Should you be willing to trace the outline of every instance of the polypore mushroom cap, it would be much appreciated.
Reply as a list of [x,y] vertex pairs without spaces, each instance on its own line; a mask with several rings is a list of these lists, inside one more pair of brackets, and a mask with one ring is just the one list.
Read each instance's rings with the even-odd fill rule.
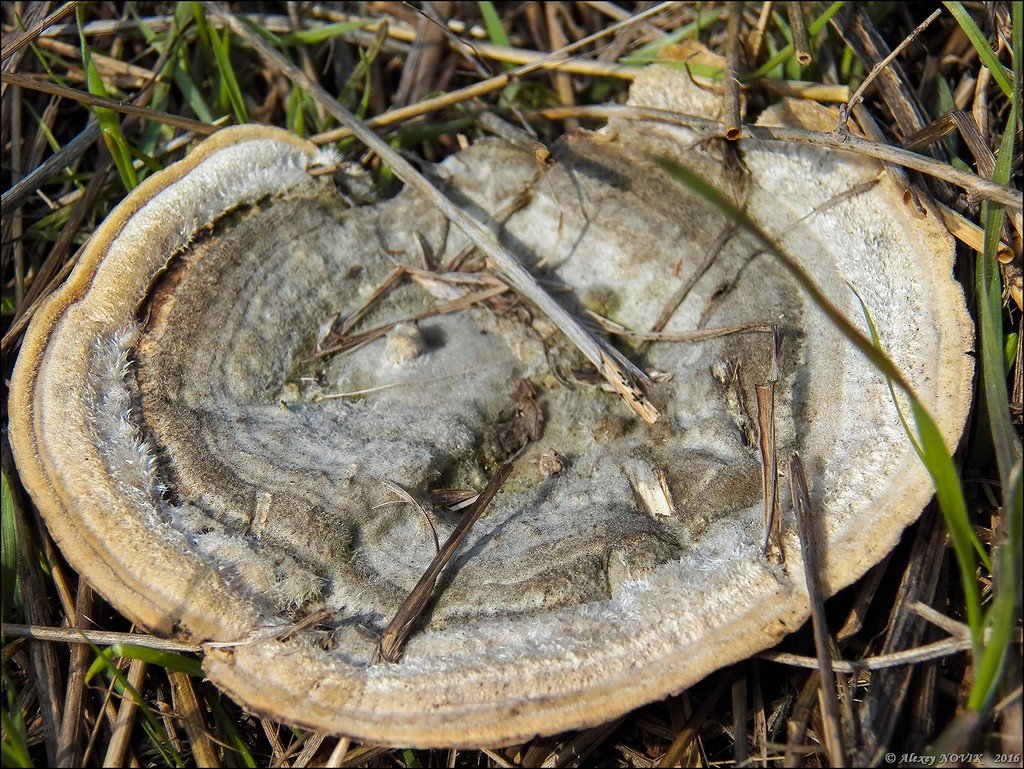
[[[764,335],[736,335],[698,344],[654,343],[643,360],[646,369],[666,373],[654,390],[664,417],[648,428],[584,373],[584,363],[543,318],[505,302],[432,315],[455,296],[482,290],[419,276],[376,298],[353,332],[388,327],[341,355],[310,354],[330,340],[328,318],[351,316],[399,263],[419,264],[418,232],[436,252],[455,253],[466,240],[411,190],[371,207],[349,208],[318,166],[327,161],[314,146],[275,128],[225,129],[135,190],[99,228],[68,281],[38,312],[23,343],[10,393],[11,440],[22,477],[68,560],[124,614],[152,632],[234,644],[210,650],[203,663],[208,676],[249,708],[287,721],[375,742],[429,747],[491,745],[598,723],[690,685],[711,671],[773,644],[809,614],[799,547],[786,526],[783,565],[767,560],[752,388],[768,376],[769,346]],[[435,168],[448,193],[484,220],[529,186],[531,201],[504,225],[503,239],[526,263],[559,281],[556,296],[630,328],[648,329],[679,285],[696,280],[667,330],[769,322],[782,330],[775,430],[781,455],[798,448],[811,476],[824,544],[824,584],[834,593],[887,554],[932,494],[929,479],[907,439],[885,381],[825,319],[778,264],[742,232],[728,240],[700,278],[696,273],[728,222],[663,172],[651,156],[672,156],[727,189],[720,163],[684,129],[616,121],[602,133],[567,136],[550,170],[503,141],[480,142]],[[960,436],[969,403],[971,329],[960,288],[950,279],[953,245],[936,218],[915,219],[884,176],[869,192],[843,197],[881,173],[876,162],[814,149],[745,140],[745,207],[854,319],[861,316],[850,282],[865,300],[889,353],[936,417],[951,446]],[[374,662],[375,640],[434,556],[434,541],[422,515],[390,489],[397,483],[421,502],[439,535],[452,531],[461,514],[427,503],[432,489],[483,486],[495,465],[517,450],[516,470],[439,579],[434,598],[397,663]],[[649,68],[636,81],[632,104],[693,110],[685,75]]]

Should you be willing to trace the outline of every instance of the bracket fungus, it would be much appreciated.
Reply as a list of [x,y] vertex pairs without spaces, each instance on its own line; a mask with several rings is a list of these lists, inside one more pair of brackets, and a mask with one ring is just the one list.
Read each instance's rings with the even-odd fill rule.
[[[445,272],[444,265],[469,242],[417,193],[407,189],[390,200],[352,208],[320,168],[331,161],[313,145],[276,128],[244,126],[217,132],[180,162],[146,180],[99,227],[66,284],[35,314],[11,382],[11,441],[24,481],[67,559],[126,616],[152,632],[211,643],[203,663],[210,679],[256,713],[373,742],[427,747],[493,745],[595,724],[687,687],[717,668],[770,646],[804,621],[809,612],[799,547],[784,503],[780,563],[767,557],[754,388],[771,374],[771,334],[735,334],[691,344],[660,340],[624,351],[654,377],[660,421],[645,426],[543,317],[484,271]],[[741,181],[723,172],[719,146],[682,127],[616,119],[599,132],[570,134],[553,149],[551,168],[504,140],[481,140],[429,171],[450,197],[494,230],[563,305],[582,317],[587,308],[628,329],[649,330],[671,299],[685,293],[665,332],[765,323],[779,330],[773,429],[780,456],[798,449],[807,467],[823,545],[822,580],[830,593],[850,584],[890,550],[933,493],[882,376],[832,326],[776,260],[658,166],[655,157],[672,157],[736,196],[855,323],[864,324],[853,286],[870,309],[885,346],[955,446],[964,425],[970,396],[972,330],[960,288],[951,278],[953,245],[937,217],[916,218],[874,161],[800,145],[742,139],[746,173]],[[516,469],[448,563],[395,663],[379,660],[376,640],[460,520],[459,504],[512,456]],[[651,67],[633,84],[632,105],[693,112],[708,94],[692,93],[684,74]],[[761,121],[821,118],[812,104],[771,107]]]

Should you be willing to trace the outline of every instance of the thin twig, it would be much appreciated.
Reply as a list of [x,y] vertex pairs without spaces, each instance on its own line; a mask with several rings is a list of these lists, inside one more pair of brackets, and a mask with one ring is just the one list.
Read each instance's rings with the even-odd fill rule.
[[853,108],[860,100],[868,87],[899,53],[903,50],[943,12],[939,9],[934,12],[916,28],[898,45],[886,56],[874,65],[868,75],[851,97],[846,105],[845,110],[841,110],[840,124],[845,125]]
[[47,16],[34,27],[4,47],[0,53],[0,60],[5,60],[14,53],[30,43],[46,29],[75,11],[80,2],[68,2]]
[[102,131],[96,119],[91,119],[84,129],[60,149],[23,177],[0,195],[0,215],[6,217],[15,209],[26,201],[45,181],[70,165],[101,137]]
[[254,49],[270,65],[285,75],[297,85],[307,90],[312,98],[320,103],[340,122],[350,128],[356,137],[383,160],[405,183],[425,196],[452,222],[458,226],[483,252],[493,259],[513,289],[537,306],[598,369],[635,413],[648,423],[656,421],[660,414],[644,393],[646,378],[640,370],[595,338],[567,311],[550,296],[509,250],[502,246],[488,228],[456,204],[429,181],[405,158],[357,119],[317,82],[313,80],[247,26],[223,5],[214,2],[208,8]]
[[[832,667],[837,672],[845,674],[855,674],[862,671],[875,671],[916,664],[968,651],[972,648],[970,638],[959,638],[955,637],[923,645],[919,647],[898,652],[870,657],[859,660],[832,660]],[[801,668],[817,670],[820,662],[814,657],[781,652],[762,652],[756,656],[760,659]]]
[[[922,203],[920,197],[905,168],[899,165],[889,162],[883,162],[883,166],[887,175],[896,188],[909,211],[914,218],[921,219],[926,216],[927,212]],[[884,145],[888,144],[885,135],[866,106],[862,103],[856,105],[853,110],[853,115],[869,139]]]
[[623,336],[638,340],[685,343],[696,343],[720,338],[732,335],[754,333],[772,333],[775,329],[774,325],[757,323],[737,325],[726,327],[675,332],[633,331],[595,312],[588,310],[587,312],[605,331],[618,336]]
[[27,638],[40,641],[75,644],[91,644],[100,645],[129,644],[156,650],[179,653],[202,653],[202,646],[162,639],[151,635],[105,631],[82,631],[77,629],[7,623],[3,623],[0,630],[3,636],[13,638]]
[[464,516],[408,596],[403,602],[381,636],[378,645],[378,653],[381,659],[390,662],[398,660],[415,623],[423,612],[433,592],[437,577],[450,560],[473,526],[480,518],[513,470],[513,464],[504,464],[494,475],[470,510]]
[[473,305],[501,295],[510,289],[502,284],[475,292],[467,293],[448,302],[427,309],[421,312],[386,323],[342,340],[300,360],[303,363],[353,349],[380,338],[397,325],[408,323],[416,323],[431,317],[456,313]]
[[39,77],[3,72],[0,76],[3,82],[60,97],[67,98],[86,105],[110,109],[117,112],[155,122],[166,124],[202,135],[209,135],[219,130],[219,126],[161,111],[144,108],[59,85]]
[[[650,332],[662,332],[675,313],[688,296],[696,284],[704,275],[725,246],[740,230],[736,225],[731,225],[721,231],[707,251],[704,259],[692,273],[683,285],[676,290],[666,303],[660,314],[650,328]],[[638,349],[638,354],[644,354],[649,347],[652,340],[647,340]]]
[[[956,185],[982,198],[998,202],[1014,212],[1024,209],[1019,191],[990,181],[970,172],[960,170],[949,164],[890,145],[864,139],[852,135],[838,136],[834,134],[784,126],[762,126],[743,124],[742,130],[746,138],[807,144],[867,156],[901,165]],[[612,104],[540,109],[528,115],[554,120],[572,116],[582,116],[600,119],[618,118],[658,122],[690,128],[711,138],[724,137],[725,127],[721,122],[688,114],[654,108]]]
[[818,549],[819,536],[817,528],[812,520],[813,514],[803,465],[798,453],[794,452],[791,458],[790,469],[791,492],[802,556],[812,619],[812,626],[821,685],[820,689],[826,738],[825,743],[828,749],[832,766],[847,767],[847,752],[843,744],[840,715],[828,628],[824,610],[825,595],[820,582],[821,572]]
[[409,492],[399,485],[384,478],[382,482],[390,491],[401,498],[417,510],[425,520],[431,532],[435,546],[435,554],[440,554],[440,548],[439,540],[436,529],[428,514]]

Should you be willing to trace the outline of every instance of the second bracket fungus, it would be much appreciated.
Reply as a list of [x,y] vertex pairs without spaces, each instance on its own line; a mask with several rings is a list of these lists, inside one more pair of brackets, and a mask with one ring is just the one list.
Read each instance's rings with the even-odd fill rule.
[[[38,312],[24,341],[12,385],[11,434],[19,469],[56,540],[72,564],[125,615],[152,632],[212,643],[203,662],[208,676],[248,708],[297,724],[380,743],[425,746],[487,746],[595,724],[687,687],[717,668],[772,645],[809,614],[801,560],[784,496],[780,562],[767,556],[754,388],[772,373],[772,334],[744,332],[698,343],[622,341],[621,349],[650,374],[661,419],[645,426],[543,316],[484,271],[444,271],[467,240],[415,192],[353,209],[338,192],[316,147],[275,128],[242,127],[220,131],[182,161],[146,181],[100,226],[68,281]],[[774,425],[780,457],[799,449],[808,470],[824,548],[823,581],[830,592],[849,584],[889,551],[932,494],[929,479],[905,435],[885,380],[828,322],[771,255],[660,168],[666,155],[731,193],[857,324],[863,323],[852,285],[868,305],[886,348],[955,445],[970,403],[971,328],[960,289],[950,276],[953,245],[936,217],[915,218],[873,161],[804,146],[742,140],[747,175],[741,180],[723,173],[717,146],[680,127],[617,120],[598,133],[575,132],[552,150],[552,168],[503,140],[482,140],[431,170],[448,195],[494,230],[555,298],[581,318],[587,309],[627,329],[648,331],[682,285],[693,284],[664,331],[755,325],[779,329]],[[395,663],[379,660],[376,640],[462,517],[464,504],[511,458],[516,468],[448,563]],[[631,96],[634,105],[692,111],[700,98],[679,73],[651,68],[639,76]],[[815,112],[798,106],[773,109],[762,121]]]

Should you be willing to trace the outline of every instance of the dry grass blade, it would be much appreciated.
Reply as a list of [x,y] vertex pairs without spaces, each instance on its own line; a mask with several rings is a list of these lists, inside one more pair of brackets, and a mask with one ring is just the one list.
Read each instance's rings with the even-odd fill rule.
[[794,55],[798,63],[802,66],[807,66],[811,64],[812,60],[805,21],[804,20],[801,2],[790,1],[786,3],[787,12],[793,44]]
[[220,767],[220,762],[218,753],[206,725],[201,705],[190,676],[184,672],[168,670],[168,678],[170,682],[173,707],[181,721],[189,741],[193,759],[198,767]]
[[[887,630],[879,652],[884,655],[919,646],[925,629],[925,624],[912,608],[918,603],[932,604],[944,552],[946,530],[938,516],[927,512],[918,528],[892,610]],[[861,743],[858,761],[877,763],[877,758],[887,750],[903,708],[913,670],[911,666],[899,666],[876,674],[858,712],[858,719],[861,726]]]
[[701,729],[730,682],[727,675],[719,674],[713,689],[708,693],[686,721],[664,754],[657,763],[657,767],[672,767],[679,766],[689,746],[697,737]]
[[[43,582],[43,575],[39,565],[37,539],[28,519],[28,509],[18,493],[12,493],[11,501],[13,509],[20,553],[17,562],[17,575],[24,602],[24,612],[29,621],[50,624],[50,607],[46,599],[47,592]],[[34,642],[28,646],[29,659],[35,679],[35,688],[42,719],[43,734],[47,759],[50,765],[55,765],[59,731],[63,713],[58,660],[55,649],[49,644]],[[11,456],[4,437],[3,455],[5,460]],[[8,472],[5,461],[4,473]]]
[[348,752],[351,746],[351,740],[346,737],[341,737],[338,741],[324,765],[328,769],[335,769],[344,766]]
[[[497,91],[532,71],[547,67],[563,60],[569,53],[607,36],[615,34],[632,27],[647,19],[662,13],[672,3],[661,3],[548,54],[541,55],[513,69],[490,78],[407,107],[393,109],[366,122],[367,127],[372,128],[399,122]],[[351,128],[346,125],[341,128],[319,134],[314,140],[320,142],[331,142],[354,135]]]
[[[651,332],[662,332],[675,313],[689,295],[698,281],[706,273],[722,250],[739,231],[737,226],[729,226],[720,233],[709,248],[703,260],[680,287],[672,295],[649,330]],[[645,353],[653,340],[647,340],[637,349],[640,354]]]
[[941,10],[936,10],[887,55],[873,66],[871,71],[851,97],[846,106],[845,116],[849,114],[855,105],[860,101],[867,89],[883,70],[911,43],[941,14]]
[[23,303],[14,318],[14,322],[2,338],[2,348],[5,355],[10,350],[42,299],[56,287],[57,283],[54,279],[62,273],[67,265],[65,259],[86,217],[94,205],[107,181],[107,175],[112,165],[110,154],[105,154],[97,166],[82,197],[76,201],[60,234],[40,268],[31,286],[26,292]]
[[592,311],[587,311],[588,315],[596,321],[606,331],[611,334],[649,342],[695,343],[717,339],[732,335],[756,333],[774,333],[775,329],[774,325],[756,323],[690,331],[650,331],[646,332],[630,330]]
[[906,138],[902,145],[908,149],[918,151],[938,141],[956,129],[974,157],[979,175],[990,179],[995,171],[996,163],[995,155],[987,143],[975,120],[974,116],[962,110],[954,110],[936,119],[916,133]]
[[404,266],[398,265],[390,272],[357,309],[346,318],[337,333],[338,337],[345,338],[375,304],[390,293],[399,283],[407,272]]
[[[72,649],[66,691],[64,711],[58,738],[56,766],[62,767],[81,766],[83,762],[80,749],[81,728],[84,722],[83,718],[85,686],[85,679],[91,659],[91,650],[88,645],[80,644]],[[93,591],[84,578],[79,583],[74,620],[75,629],[85,630],[93,610]]]
[[908,136],[921,129],[925,123],[920,105],[912,90],[906,85],[908,77],[899,63],[890,59],[888,65],[875,69],[876,64],[888,58],[889,48],[863,9],[857,5],[846,4],[830,20],[836,31],[851,48],[866,67],[871,67],[876,73],[874,80],[883,99],[903,135]]
[[803,465],[798,454],[793,453],[790,464],[791,491],[802,555],[811,611],[814,641],[817,654],[817,666],[820,676],[821,685],[820,689],[824,723],[826,731],[826,743],[832,766],[840,767],[847,766],[847,752],[843,744],[841,721],[830,642],[824,608],[825,595],[820,582],[821,573],[818,549],[820,535],[815,524]]
[[201,653],[203,646],[164,639],[153,636],[141,634],[91,630],[86,631],[70,628],[63,628],[35,625],[4,623],[0,630],[5,637],[16,638],[23,638],[56,643],[110,645],[123,643],[161,651],[184,653]]
[[172,126],[201,135],[209,135],[219,130],[218,126],[156,110],[141,107],[98,96],[85,92],[59,85],[38,77],[5,72],[0,74],[3,82],[65,98],[90,106],[105,108],[128,115]]
[[36,25],[8,44],[0,52],[0,59],[6,60],[10,56],[23,48],[34,40],[46,29],[74,12],[81,3],[76,1],[66,3],[46,17]]
[[777,328],[772,329],[771,361],[767,383],[755,386],[759,435],[759,446],[762,462],[762,469],[765,533],[763,549],[765,556],[773,563],[782,562],[783,554],[781,543],[781,518],[779,514],[778,479],[778,462],[776,446],[775,419],[775,386],[779,379],[778,362],[779,341]]
[[[784,751],[783,767],[800,767],[800,755],[807,729],[820,688],[820,674],[816,668],[806,679],[794,703],[790,718],[787,724],[787,740]],[[815,669],[817,664],[815,659]]]
[[450,560],[473,526],[486,510],[490,503],[511,474],[513,469],[512,464],[505,464],[497,471],[473,505],[456,527],[383,632],[378,644],[379,657],[388,662],[396,662],[400,657],[405,644],[413,628],[426,606],[434,589],[437,577]]
[[318,750],[319,750],[327,735],[319,732],[314,732],[307,737],[301,749],[291,765],[297,769],[304,769],[309,766]]
[[891,558],[891,554],[874,566],[865,577],[844,623],[835,635],[838,644],[842,644],[860,632],[864,624],[867,612],[878,591],[886,573],[886,568]]
[[552,750],[541,764],[541,766],[556,769],[569,766],[579,766],[612,735],[621,724],[625,718],[620,718],[594,728],[581,731],[565,743]]
[[[854,674],[864,671],[879,671],[912,665],[970,651],[971,643],[969,638],[956,637],[930,643],[914,649],[855,660],[832,660],[831,664],[834,671],[847,674]],[[806,669],[819,669],[819,663],[817,658],[782,652],[765,652],[758,655],[759,659]]]
[[724,90],[723,95],[724,105],[725,139],[735,141],[742,136],[741,123],[738,70],[740,45],[739,40],[739,33],[743,12],[743,1],[730,4],[726,37],[726,66],[723,74]]
[[[937,203],[938,208],[942,216],[943,221],[951,235],[975,251],[980,252],[984,249],[984,230],[979,226],[945,204]],[[996,259],[1004,265],[1013,262],[1014,254],[1010,246],[1001,241],[997,248]]]
[[416,323],[430,317],[455,313],[477,304],[496,297],[508,291],[507,287],[503,284],[475,292],[467,293],[450,301],[418,313],[395,320],[343,339],[337,343],[326,347],[303,359],[302,363],[353,349],[380,338],[397,325],[408,323]]
[[479,127],[534,155],[540,163],[545,164],[549,161],[550,154],[548,148],[542,143],[525,131],[504,120],[494,113],[486,110],[480,114],[477,121]]
[[101,137],[102,132],[98,123],[94,120],[89,122],[85,128],[63,147],[5,191],[0,195],[0,215],[7,216],[26,201],[47,179],[58,173],[65,167],[71,165]]
[[[126,690],[121,700],[113,726],[111,739],[103,760],[103,765],[107,767],[119,767],[124,765],[129,748],[129,742],[139,708],[139,703]],[[146,675],[148,663],[133,658],[130,663],[127,675],[127,681],[135,691],[140,691]]]
[[440,544],[436,529],[428,514],[409,492],[397,484],[384,479],[383,483],[387,488],[419,512],[421,516],[427,524],[431,532],[435,547],[435,554],[440,554]]
[[749,750],[747,739],[747,723],[749,715],[748,704],[748,681],[745,671],[745,665],[741,664],[733,667],[732,699],[734,747],[733,756],[736,766],[744,766],[748,760]]

